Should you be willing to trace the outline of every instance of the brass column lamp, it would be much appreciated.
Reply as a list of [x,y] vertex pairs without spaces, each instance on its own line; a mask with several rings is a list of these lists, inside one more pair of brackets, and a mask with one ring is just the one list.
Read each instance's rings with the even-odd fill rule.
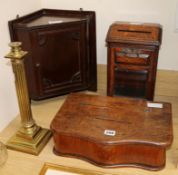
[[12,48],[9,54],[4,57],[11,59],[12,67],[15,77],[16,92],[17,92],[18,101],[20,112],[22,126],[21,127],[17,132],[6,144],[9,149],[11,149],[31,154],[38,155],[43,148],[51,137],[51,133],[50,130],[42,128],[36,124],[32,116],[32,114],[29,95],[28,93],[27,84],[24,65],[24,58],[27,53],[26,51],[22,51],[21,48],[21,42],[13,42],[8,45]]

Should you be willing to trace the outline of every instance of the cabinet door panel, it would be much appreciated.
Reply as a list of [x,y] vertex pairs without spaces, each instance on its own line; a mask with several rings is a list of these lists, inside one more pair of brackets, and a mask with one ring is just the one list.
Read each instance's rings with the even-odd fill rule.
[[47,93],[50,91],[59,90],[69,88],[86,88],[87,84],[87,80],[86,73],[87,68],[86,61],[87,57],[86,48],[86,33],[86,27],[85,23],[80,24],[70,24],[70,27],[65,25],[64,27],[57,28],[53,28],[46,30],[45,29],[33,32],[32,33],[33,37],[38,39],[34,42],[33,49],[38,51],[34,52],[36,59],[37,57],[36,67],[38,67],[38,71],[43,89],[42,88],[43,93]]

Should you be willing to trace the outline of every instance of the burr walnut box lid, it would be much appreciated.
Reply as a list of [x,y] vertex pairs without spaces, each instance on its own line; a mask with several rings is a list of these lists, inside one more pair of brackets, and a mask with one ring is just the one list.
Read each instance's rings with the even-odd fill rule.
[[162,28],[160,24],[152,23],[140,23],[122,22],[114,22],[109,28],[106,40],[108,43],[113,42],[126,43],[141,44],[150,45],[154,45],[159,46],[161,43],[162,32]]
[[[54,143],[55,143],[54,148],[55,153],[61,155],[67,155],[74,156],[86,159],[98,165],[105,166],[124,166],[128,165],[151,169],[159,169],[163,167],[165,163],[165,149],[172,144],[172,127],[171,104],[160,102],[149,102],[143,99],[135,99],[122,97],[109,97],[76,93],[69,95],[63,105],[54,118],[51,124],[51,128],[53,133]],[[149,159],[145,158],[150,155]]]

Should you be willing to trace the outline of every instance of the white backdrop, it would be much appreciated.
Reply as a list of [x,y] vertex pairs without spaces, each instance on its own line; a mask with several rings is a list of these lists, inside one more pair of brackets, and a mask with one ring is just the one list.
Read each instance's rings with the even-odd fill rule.
[[35,0],[26,1],[22,0],[4,0],[6,1],[1,1],[0,6],[0,132],[19,112],[17,101],[16,94],[15,90],[14,77],[11,66],[10,61],[4,58],[4,57],[10,50],[11,49],[7,46],[10,41],[8,26],[8,20],[15,19],[17,14],[21,15],[20,16],[31,12],[40,8],[41,8],[41,4],[40,0],[37,1]]

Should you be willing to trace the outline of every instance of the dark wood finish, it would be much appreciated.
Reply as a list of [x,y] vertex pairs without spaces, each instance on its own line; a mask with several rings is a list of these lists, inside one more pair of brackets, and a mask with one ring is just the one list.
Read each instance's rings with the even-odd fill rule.
[[159,49],[161,43],[162,27],[158,24],[150,24],[142,23],[138,24],[123,22],[116,22],[110,26],[107,36],[108,56],[108,69],[107,96],[122,95],[145,98],[149,100],[153,100],[154,96],[155,83],[157,66],[158,57]]
[[[69,95],[63,105],[54,118],[51,124],[51,129],[53,133],[54,145],[54,152],[59,155],[66,156],[71,156],[83,159],[100,166],[109,167],[119,167],[125,166],[138,167],[153,170],[159,170],[165,166],[166,154],[166,149],[171,145],[173,136],[172,127],[171,104],[160,102],[163,106],[163,108],[157,108],[147,107],[147,100],[122,97],[107,97],[75,93]],[[116,132],[115,136],[109,136],[104,134],[104,130],[113,130]]]
[[9,26],[11,38],[12,41],[21,41],[23,44],[23,50],[27,50],[29,53],[25,61],[25,66],[26,70],[28,87],[30,96],[31,99],[38,100],[43,99],[76,91],[85,90],[97,91],[96,62],[96,45],[95,12],[91,11],[79,11],[61,10],[43,9],[41,10],[20,18],[10,21],[9,22]]

